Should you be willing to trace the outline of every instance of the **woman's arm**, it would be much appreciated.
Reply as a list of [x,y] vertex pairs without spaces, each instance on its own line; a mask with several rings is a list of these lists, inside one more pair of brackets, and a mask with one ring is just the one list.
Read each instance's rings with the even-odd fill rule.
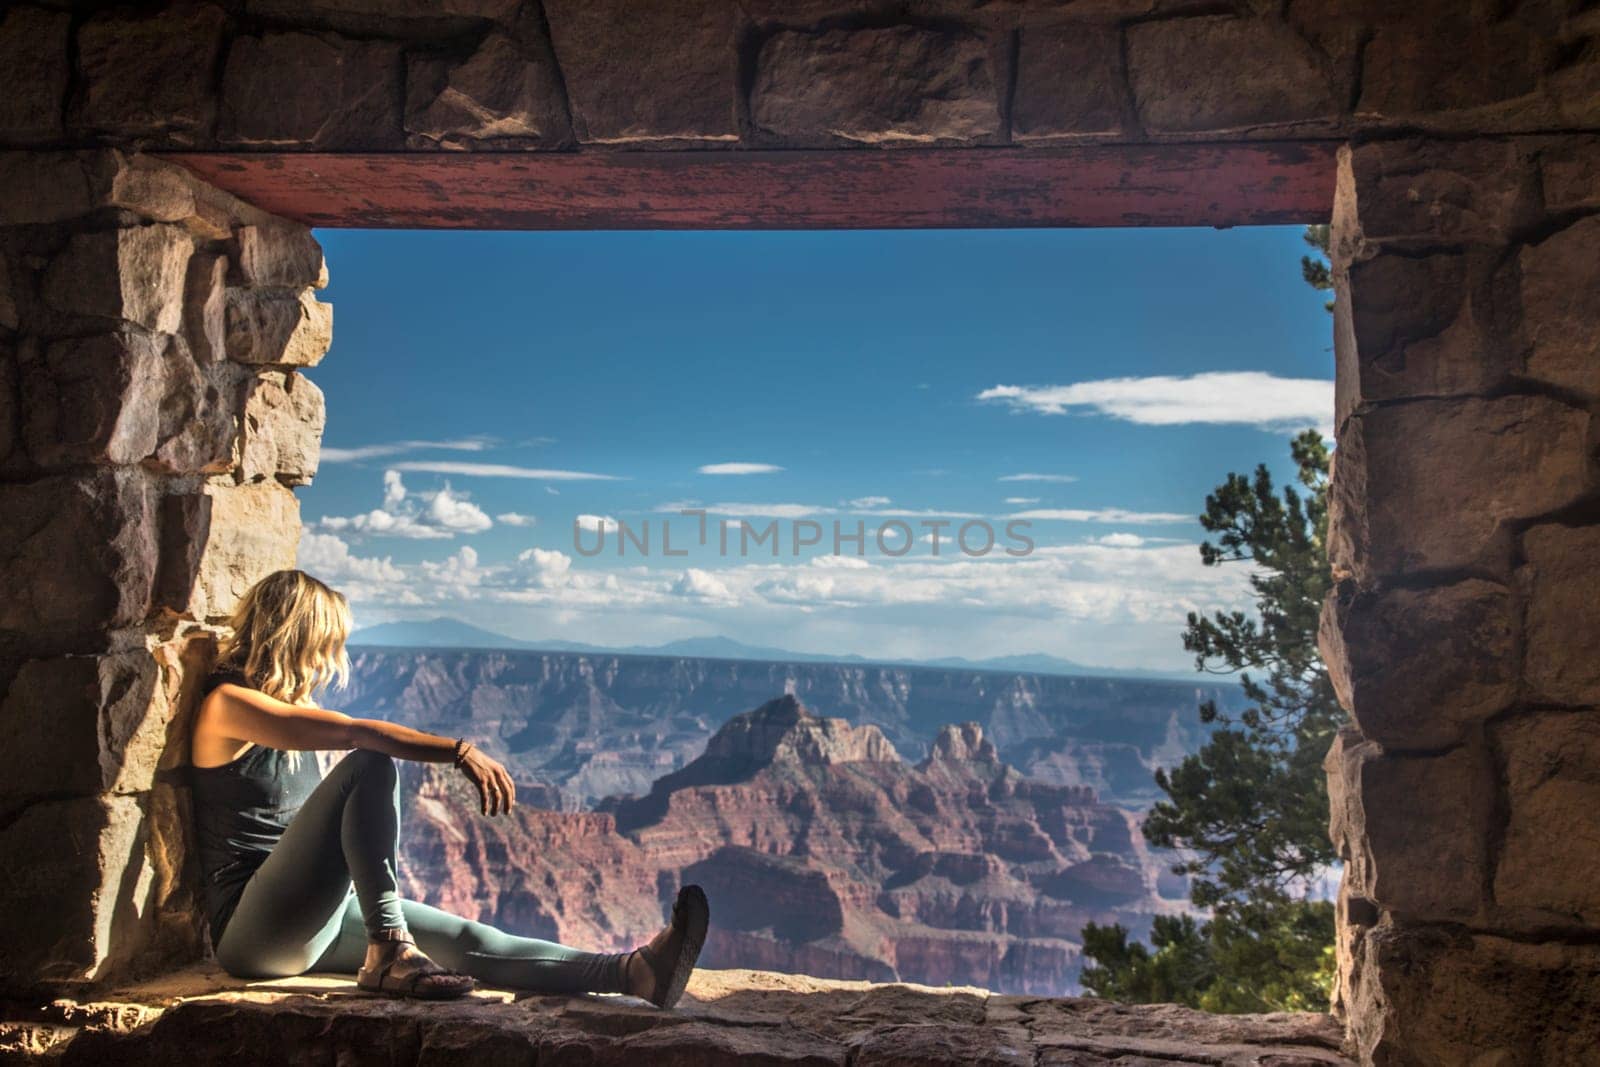
[[[398,759],[420,762],[447,763],[456,761],[457,741],[381,720],[355,718],[335,711],[286,703],[253,689],[232,684],[219,685],[202,708],[195,728],[225,738],[290,751],[356,749],[379,751]],[[515,800],[515,786],[505,768],[472,745],[466,745],[460,767],[479,789],[484,814],[495,814],[508,810]]]

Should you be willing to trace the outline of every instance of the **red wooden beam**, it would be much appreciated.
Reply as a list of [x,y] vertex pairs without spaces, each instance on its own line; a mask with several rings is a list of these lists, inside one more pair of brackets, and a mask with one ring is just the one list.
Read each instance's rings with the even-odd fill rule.
[[213,183],[273,213],[319,227],[515,229],[764,229],[1243,225],[1326,221],[1332,207],[1336,143],[1306,142],[912,150],[575,152],[565,153],[182,153],[165,155]]

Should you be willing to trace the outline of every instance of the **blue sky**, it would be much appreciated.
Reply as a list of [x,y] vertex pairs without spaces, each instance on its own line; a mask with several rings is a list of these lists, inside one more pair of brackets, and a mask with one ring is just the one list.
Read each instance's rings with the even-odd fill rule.
[[[807,652],[975,657],[1042,651],[1101,666],[1175,667],[1188,663],[1179,641],[1185,611],[1247,605],[1239,571],[1201,568],[1194,515],[1226,472],[1266,462],[1286,476],[1291,430],[1332,417],[1331,319],[1299,277],[1300,229],[716,233],[321,232],[333,285],[322,296],[335,305],[335,347],[310,376],[327,393],[329,420],[316,484],[301,491],[306,533],[300,563],[350,592],[360,624],[444,614],[526,638],[653,644],[686,636],[720,635]],[[715,523],[743,519],[758,527],[777,519],[779,556],[764,545],[745,558],[718,552]],[[958,526],[987,522],[1002,540],[989,555],[966,556],[948,543]],[[652,527],[651,555],[616,553],[614,529],[601,520]],[[881,523],[904,522],[917,541],[903,556],[886,555],[873,543]],[[600,556],[584,556],[574,544],[574,519],[611,531]],[[1020,559],[1001,552],[1006,521],[1025,521],[1035,549]],[[844,558],[832,555],[834,521],[868,532],[862,555],[847,540]],[[817,522],[823,543],[794,550],[796,522]],[[677,514],[678,507],[706,507],[708,545],[698,542],[698,519]],[[929,521],[949,523],[937,556],[926,539]],[[661,554],[661,524],[670,525],[675,553]],[[969,547],[982,547],[981,527],[969,529]],[[885,544],[898,552],[902,533],[891,530]]]

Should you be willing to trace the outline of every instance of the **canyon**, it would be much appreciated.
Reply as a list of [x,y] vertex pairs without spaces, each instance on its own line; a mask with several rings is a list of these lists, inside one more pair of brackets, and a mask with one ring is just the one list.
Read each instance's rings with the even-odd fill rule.
[[625,951],[648,939],[680,884],[699,883],[713,900],[713,928],[702,959],[705,966],[755,968],[837,978],[967,985],[1011,993],[1055,996],[1077,988],[1080,930],[1086,922],[1120,922],[1142,934],[1155,915],[1185,910],[1186,901],[1161,894],[1163,861],[1143,842],[1135,812],[1100,801],[1091,787],[1033,781],[1005,763],[979,723],[943,726],[919,763],[904,761],[882,728],[815,716],[790,694],[727,721],[710,739],[700,757],[658,779],[644,795],[607,798],[589,812],[549,811],[522,804],[500,819],[481,818],[469,782],[446,767],[408,767],[402,833],[402,888],[410,897],[511,930],[600,951]]
[[899,752],[915,759],[925,755],[939,730],[950,723],[976,722],[1004,759],[1030,778],[1057,785],[1091,787],[1102,800],[1140,810],[1158,797],[1151,774],[1197,749],[1207,735],[1195,711],[1202,702],[1214,700],[1224,712],[1243,707],[1238,686],[1199,677],[1193,682],[870,664],[510,650],[370,647],[353,649],[350,686],[330,698],[333,705],[354,714],[384,718],[451,736],[465,735],[506,764],[531,798],[537,792],[545,806],[572,811],[591,808],[605,797],[648,793],[654,782],[698,757],[714,732],[730,718],[787,693],[826,716],[877,727]]

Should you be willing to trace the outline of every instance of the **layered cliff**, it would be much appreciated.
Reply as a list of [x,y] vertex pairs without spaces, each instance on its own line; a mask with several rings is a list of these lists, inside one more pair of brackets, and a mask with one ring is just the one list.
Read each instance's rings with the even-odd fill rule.
[[1195,749],[1204,737],[1194,709],[1205,698],[1233,707],[1239,696],[1232,686],[943,668],[521,651],[361,649],[354,656],[351,687],[336,698],[342,708],[448,734],[467,734],[507,763],[519,780],[559,787],[566,808],[588,807],[604,796],[643,793],[658,779],[699,755],[714,732],[730,718],[781,693],[857,725],[874,724],[899,751],[920,758],[944,723],[976,721],[1004,758],[1041,782],[1092,787],[1106,801],[1141,807],[1154,798],[1152,771]]
[[404,889],[419,899],[520,932],[611,951],[634,947],[659,925],[662,903],[688,881],[706,886],[716,915],[705,956],[706,965],[794,971],[824,976],[976,985],[1002,991],[1050,995],[1073,990],[1079,966],[1077,936],[1084,923],[1117,921],[1142,932],[1154,915],[1184,906],[1158,893],[1159,860],[1146,849],[1133,814],[1100,801],[1090,788],[1032,781],[1005,763],[979,723],[939,730],[921,763],[906,762],[878,726],[815,717],[790,695],[728,721],[689,765],[661,777],[644,796],[606,799],[593,813],[517,809],[506,819],[479,818],[464,780],[432,767],[414,781],[403,831]]

